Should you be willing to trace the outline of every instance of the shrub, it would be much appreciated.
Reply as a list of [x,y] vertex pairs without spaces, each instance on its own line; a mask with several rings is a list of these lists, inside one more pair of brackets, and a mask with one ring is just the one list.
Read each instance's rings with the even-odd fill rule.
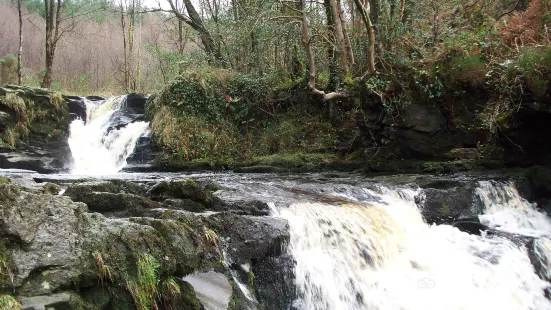
[[544,40],[551,40],[551,35],[545,26],[549,27],[551,23],[551,1],[547,0],[534,0],[531,1],[527,10],[521,13],[515,12],[514,14],[505,25],[501,27],[499,33],[504,43],[505,43],[511,46],[518,46],[541,43]]
[[13,55],[9,54],[0,59],[0,84],[15,84],[18,82],[17,69],[17,58]]
[[526,79],[528,89],[534,94],[536,98],[541,100],[549,98],[549,91],[551,80],[551,47],[533,47],[525,50],[519,58],[517,68],[523,75]]

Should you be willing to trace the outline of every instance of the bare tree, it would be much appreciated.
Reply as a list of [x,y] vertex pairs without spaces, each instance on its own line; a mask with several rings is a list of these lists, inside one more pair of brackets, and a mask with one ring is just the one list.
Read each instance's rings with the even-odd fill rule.
[[19,27],[19,39],[18,60],[17,66],[18,78],[18,84],[21,85],[22,83],[22,50],[23,32],[22,25],[23,27],[22,16],[22,0],[18,0],[18,7]]
[[61,11],[63,4],[61,0],[44,0],[45,10],[46,34],[46,59],[45,74],[40,87],[47,88],[51,87],[52,71],[56,46],[63,32],[62,30],[60,33]]

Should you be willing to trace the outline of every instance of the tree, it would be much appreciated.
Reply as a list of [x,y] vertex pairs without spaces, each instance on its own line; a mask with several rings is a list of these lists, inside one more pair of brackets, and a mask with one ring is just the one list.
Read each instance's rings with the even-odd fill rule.
[[18,74],[18,84],[21,85],[22,83],[22,48],[23,36],[23,32],[22,25],[23,27],[22,16],[22,0],[18,0],[18,8],[19,28],[19,38],[18,59],[18,64],[17,68]]
[[46,34],[46,59],[45,74],[40,87],[47,88],[51,87],[52,71],[56,47],[58,42],[64,31],[60,31],[61,15],[61,10],[63,4],[61,0],[44,0],[45,10]]
[[214,38],[204,25],[203,21],[191,1],[192,0],[183,0],[184,5],[186,9],[188,16],[185,15],[178,10],[175,4],[174,0],[168,0],[172,10],[171,11],[177,18],[190,26],[195,30],[196,30],[203,44],[206,53],[208,57],[209,63],[213,63],[224,64],[225,61],[222,55],[219,47],[215,42]]

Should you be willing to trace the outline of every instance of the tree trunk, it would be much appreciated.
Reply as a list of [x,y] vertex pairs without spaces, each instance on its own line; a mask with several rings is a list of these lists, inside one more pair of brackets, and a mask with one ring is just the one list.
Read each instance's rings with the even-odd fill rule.
[[23,32],[23,28],[22,30],[23,25],[22,18],[22,0],[18,0],[18,7],[19,27],[19,40],[18,59],[18,63],[17,67],[18,75],[18,85],[22,85],[22,52]]
[[[380,39],[380,29],[379,10],[380,12],[379,4],[379,0],[368,0],[369,5],[370,9],[368,13],[370,18],[371,23],[373,30],[373,34],[374,38],[378,38]],[[379,54],[381,53],[381,49],[380,40],[377,41],[373,42],[373,43],[375,47],[375,52]]]
[[350,68],[354,67],[355,61],[354,54],[353,54],[351,42],[349,37],[346,25],[344,18],[343,13],[341,2],[341,0],[337,0],[337,2],[339,10],[339,18],[341,22],[344,38],[345,47],[347,60]]
[[339,92],[326,93],[317,89],[316,86],[316,66],[311,46],[310,37],[309,38],[308,19],[305,10],[305,0],[299,0],[298,5],[298,10],[301,11],[301,36],[303,45],[305,49],[306,54],[308,63],[307,78],[308,82],[308,86],[313,94],[321,97],[323,102],[327,101],[347,97],[347,94]]
[[346,49],[345,44],[344,33],[340,16],[340,9],[337,4],[337,0],[327,0],[330,6],[333,20],[333,31],[336,42],[337,48],[335,51],[335,57],[338,62],[340,67],[339,79],[342,84],[349,71],[349,63],[346,54]]
[[[328,80],[327,90],[333,91],[337,89],[341,82],[339,74],[339,66],[337,63],[338,58],[340,55],[336,52],[336,48],[332,42],[327,42],[327,55],[329,62],[329,82]],[[334,27],[335,21],[333,17],[331,4],[330,4],[329,0],[325,0],[324,3],[327,21],[327,25],[329,29],[330,33],[334,33]]]
[[62,4],[61,0],[57,0],[57,4],[54,0],[44,0],[45,8],[46,34],[46,49],[45,74],[41,86],[43,88],[50,88],[51,86],[53,65],[55,53],[57,43],[61,36],[59,32],[61,19],[60,20],[60,15]]
[[376,72],[375,63],[375,34],[373,25],[369,16],[360,0],[354,0],[358,10],[359,11],[366,28],[368,36],[368,73],[373,74]]
[[124,86],[126,90],[130,90],[130,82],[129,67],[128,54],[127,47],[126,30],[126,26],[125,11],[122,3],[121,1],[120,7],[121,19],[121,23],[123,42],[124,63],[123,67],[124,79]]

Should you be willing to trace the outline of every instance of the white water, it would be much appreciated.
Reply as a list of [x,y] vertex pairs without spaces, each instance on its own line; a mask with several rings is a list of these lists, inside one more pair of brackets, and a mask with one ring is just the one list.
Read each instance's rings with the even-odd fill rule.
[[124,103],[126,96],[119,96],[99,102],[86,101],[87,119],[86,121],[78,119],[72,122],[70,126],[70,136],[68,141],[74,161],[73,174],[84,174],[99,175],[114,174],[120,171],[126,164],[126,160],[132,153],[139,138],[149,130],[149,123],[140,121],[129,124],[119,129],[109,131],[111,117]]
[[[549,284],[536,275],[525,248],[517,245],[503,237],[470,235],[448,225],[430,226],[424,222],[414,200],[416,192],[410,189],[389,189],[381,187],[376,191],[363,189],[364,193],[374,198],[355,203],[333,204],[305,202],[296,202],[287,207],[271,204],[274,214],[287,219],[290,225],[291,235],[289,250],[296,260],[295,279],[299,297],[294,304],[300,310],[413,309],[425,310],[432,309],[551,309],[551,302],[544,297],[544,290]],[[486,223],[494,223],[502,228],[516,227],[533,234],[544,235],[550,232],[550,220],[539,213],[525,212],[527,207],[524,201],[514,198],[499,200],[492,192],[506,193],[510,188],[497,187],[482,183],[478,193],[486,199],[487,211],[483,218]],[[507,227],[501,220],[501,210],[514,213],[519,209],[524,210],[523,216],[511,217]],[[345,197],[352,201],[357,201],[356,197]]]
[[477,194],[482,200],[486,206],[486,210],[485,214],[479,216],[482,223],[493,228],[513,233],[536,237],[551,235],[551,220],[543,213],[536,210],[535,205],[530,203],[522,198],[514,186],[510,184],[500,184],[487,181],[479,182],[479,187],[477,190]]

